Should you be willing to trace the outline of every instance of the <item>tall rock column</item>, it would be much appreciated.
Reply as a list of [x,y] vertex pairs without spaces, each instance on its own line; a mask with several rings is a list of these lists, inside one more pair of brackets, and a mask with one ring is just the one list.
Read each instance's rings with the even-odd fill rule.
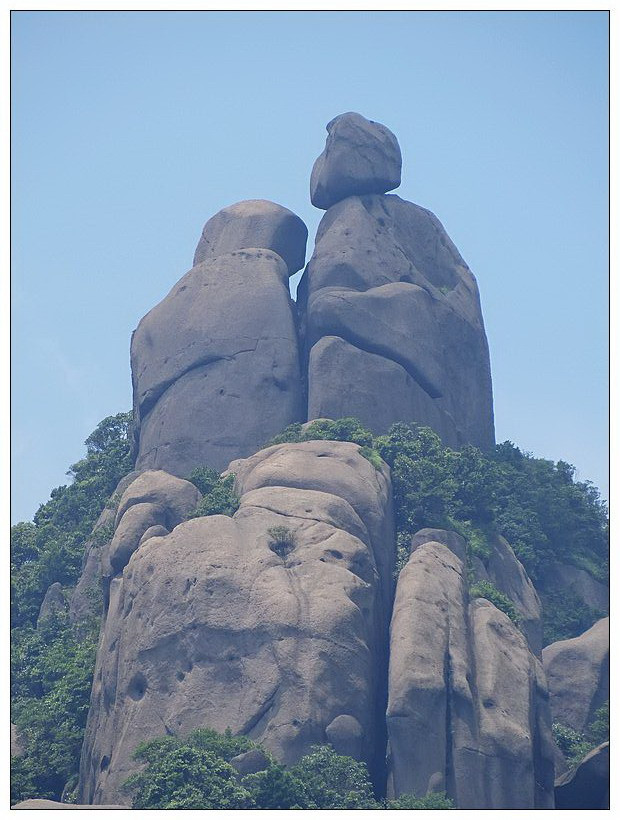
[[375,432],[383,432],[395,421],[415,421],[433,428],[449,446],[471,443],[485,449],[494,446],[494,431],[489,357],[476,280],[436,217],[426,209],[386,193],[400,184],[401,156],[395,136],[384,126],[364,119],[358,114],[346,113],[329,122],[326,149],[316,162],[311,177],[312,204],[328,210],[319,225],[314,253],[301,280],[298,295],[308,383],[308,418],[356,416]]
[[288,425],[304,415],[296,328],[287,278],[304,264],[307,230],[302,221],[287,209],[264,200],[251,200],[225,208],[205,224],[192,268],[173,288],[167,297],[142,319],[132,337],[131,354],[137,458],[136,470],[161,469],[185,478],[197,465],[223,469],[231,459],[249,455]]

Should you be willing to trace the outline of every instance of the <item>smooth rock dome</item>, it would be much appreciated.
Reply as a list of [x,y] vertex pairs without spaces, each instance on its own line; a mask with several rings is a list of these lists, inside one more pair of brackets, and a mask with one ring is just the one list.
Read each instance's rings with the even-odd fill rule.
[[207,260],[231,252],[249,248],[262,248],[274,251],[285,261],[290,276],[299,270],[304,266],[308,231],[303,221],[290,210],[271,201],[259,199],[242,201],[224,208],[206,222],[194,256],[193,266]]
[[310,187],[312,204],[319,208],[326,210],[339,201],[353,195],[382,194],[400,186],[402,160],[399,144],[394,134],[384,125],[366,119],[358,113],[350,112],[337,116],[327,124],[328,135],[324,151],[317,159],[312,170]]

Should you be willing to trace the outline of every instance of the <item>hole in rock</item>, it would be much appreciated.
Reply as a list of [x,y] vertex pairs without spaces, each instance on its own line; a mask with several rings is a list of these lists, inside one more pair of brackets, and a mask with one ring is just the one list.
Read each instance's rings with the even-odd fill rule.
[[128,689],[128,693],[131,698],[136,701],[142,699],[147,689],[147,681],[143,673],[137,672],[131,679]]
[[343,555],[340,551],[336,550],[328,550],[328,554],[329,554],[335,558],[339,559],[343,559]]
[[103,771],[108,768],[110,760],[108,756],[104,755],[101,759],[100,766],[100,771]]

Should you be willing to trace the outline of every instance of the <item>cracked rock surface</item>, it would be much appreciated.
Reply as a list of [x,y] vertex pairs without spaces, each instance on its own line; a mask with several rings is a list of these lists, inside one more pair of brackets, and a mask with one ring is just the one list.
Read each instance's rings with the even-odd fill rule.
[[[108,611],[102,630],[81,766],[81,800],[97,803],[118,801],[122,783],[137,765],[130,757],[140,741],[167,733],[184,734],[201,725],[246,734],[262,743],[283,763],[293,763],[316,743],[334,742],[342,751],[358,750],[379,779],[385,739],[382,733],[387,665],[387,625],[395,543],[388,467],[377,470],[360,453],[358,444],[317,441],[273,446],[244,461],[231,463],[242,504],[233,517],[201,517],[178,524],[168,535],[148,538],[137,545],[123,570],[111,580]],[[120,524],[142,505],[139,500],[120,517]],[[132,521],[132,545],[139,538]]]

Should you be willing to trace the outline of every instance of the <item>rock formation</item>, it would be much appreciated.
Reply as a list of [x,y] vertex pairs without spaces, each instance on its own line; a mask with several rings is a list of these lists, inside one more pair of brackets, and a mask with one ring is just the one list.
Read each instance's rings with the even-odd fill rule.
[[316,161],[311,174],[310,190],[312,205],[326,210],[338,202],[352,195],[385,193],[399,186],[401,179],[401,154],[397,139],[391,131],[381,124],[367,120],[357,113],[349,112],[333,119],[327,126],[328,136],[325,149]]
[[414,539],[411,557],[399,576],[391,626],[387,721],[388,737],[388,794],[414,793],[420,795],[435,791],[446,791],[459,808],[553,808],[553,750],[546,687],[541,663],[530,653],[524,637],[508,617],[483,598],[469,602],[465,563],[465,543],[453,538],[448,545],[422,537]]
[[[102,631],[82,761],[80,796],[86,802],[117,802],[121,784],[136,766],[130,757],[138,742],[166,733],[183,734],[201,725],[246,734],[260,741],[282,761],[292,764],[314,744],[332,740],[337,747],[367,761],[376,777],[380,776],[390,582],[394,557],[394,536],[388,468],[377,470],[359,452],[359,445],[339,442],[310,442],[275,446],[231,465],[242,504],[234,516],[199,517],[176,525],[169,534],[141,538],[155,520],[140,501],[146,494],[134,491],[142,476],[129,486],[119,509],[110,562],[117,573],[111,580],[108,612]],[[127,564],[114,563],[115,543]],[[123,524],[134,510],[140,515],[126,528]]]
[[[484,560],[467,553],[465,541],[453,531],[424,529],[412,537],[411,554],[394,590],[395,541],[390,470],[350,442],[313,441],[260,448],[290,423],[323,417],[355,416],[377,433],[402,420],[432,427],[448,445],[494,446],[489,358],[476,281],[436,217],[425,209],[387,193],[400,183],[401,157],[396,138],[386,127],[349,112],[329,123],[327,145],[312,171],[311,201],[327,211],[319,225],[314,252],[302,277],[296,310],[289,296],[288,277],[303,266],[307,231],[297,216],[276,204],[257,199],[227,207],[206,223],[190,270],[140,323],[131,340],[137,468],[117,487],[116,507],[103,511],[87,549],[82,578],[70,602],[75,622],[86,616],[89,591],[101,575],[105,592],[103,621],[80,771],[79,798],[89,804],[125,802],[122,783],[138,767],[132,756],[138,743],[164,734],[183,735],[200,726],[247,734],[286,765],[296,762],[313,744],[330,743],[338,752],[366,761],[379,794],[445,792],[460,809],[553,808],[554,754],[548,693],[541,654],[540,600],[507,541],[497,537]],[[604,657],[599,624],[571,648],[579,669],[569,682],[562,646],[544,650],[553,712],[582,727],[603,697]],[[201,494],[186,478],[200,465],[233,473],[240,505],[234,515],[191,518]],[[488,581],[514,602],[523,631],[487,599],[470,599],[470,581]],[[266,759],[254,750],[234,759],[238,772],[260,771]]]
[[552,719],[581,733],[594,719],[596,710],[609,700],[609,617],[600,620],[591,628],[578,637],[553,643],[543,649],[542,657],[549,688]]
[[[196,253],[196,264],[173,288],[167,297],[142,319],[132,337],[131,352],[137,456],[136,470],[161,469],[186,478],[195,467],[207,465],[222,470],[232,458],[249,455],[289,424],[302,419],[302,387],[293,310],[287,279],[305,255],[305,227],[298,218],[274,203],[250,202],[227,208],[207,223]],[[254,247],[248,247],[248,237],[259,223]]]
[[400,152],[395,138],[385,127],[348,113],[330,122],[326,149],[313,168],[312,191],[313,203],[328,209],[319,226],[314,252],[299,286],[298,299],[307,372],[308,418],[355,416],[375,432],[383,432],[395,421],[417,421],[435,429],[447,445],[456,446],[469,442],[486,449],[494,445],[492,398],[489,358],[476,281],[436,217],[424,208],[384,192],[400,183]]

